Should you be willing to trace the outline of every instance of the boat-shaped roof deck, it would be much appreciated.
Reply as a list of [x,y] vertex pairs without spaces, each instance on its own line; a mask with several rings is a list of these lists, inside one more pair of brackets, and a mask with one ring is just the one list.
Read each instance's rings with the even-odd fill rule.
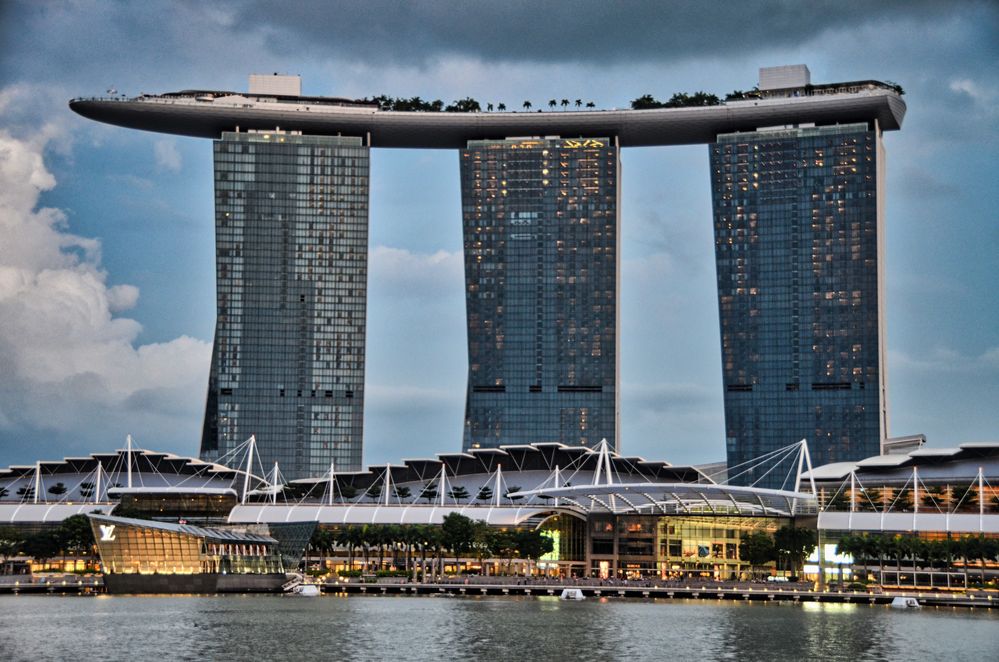
[[876,81],[861,82],[767,91],[758,96],[707,106],[672,108],[612,110],[468,112],[409,112],[382,110],[373,102],[327,97],[284,96],[196,90],[131,98],[80,98],[70,101],[71,109],[84,117],[119,126],[163,133],[217,139],[224,131],[280,129],[314,135],[340,135],[363,136],[372,147],[461,149],[471,140],[553,136],[568,137],[615,136],[621,147],[714,143],[718,135],[769,127],[842,124],[866,122],[883,130],[899,130],[907,108],[896,87]]

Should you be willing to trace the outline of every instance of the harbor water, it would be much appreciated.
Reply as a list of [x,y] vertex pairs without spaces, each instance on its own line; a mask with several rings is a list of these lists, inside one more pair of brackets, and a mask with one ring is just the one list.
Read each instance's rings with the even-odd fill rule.
[[0,658],[7,660],[123,660],[161,657],[166,660],[261,659],[412,660],[747,660],[999,660],[999,614],[996,610],[941,608],[898,610],[883,606],[814,603],[756,604],[727,601],[589,599],[576,603],[548,597],[408,597],[326,596],[315,598],[284,596],[9,596],[0,596]]

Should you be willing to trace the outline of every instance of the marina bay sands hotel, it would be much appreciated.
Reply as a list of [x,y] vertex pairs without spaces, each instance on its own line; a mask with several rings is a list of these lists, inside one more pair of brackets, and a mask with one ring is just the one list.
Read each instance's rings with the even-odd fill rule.
[[[278,461],[288,479],[361,468],[367,289],[370,148],[452,149],[459,151],[466,297],[468,373],[463,450],[542,442],[594,446],[604,439],[620,450],[620,149],[634,146],[706,144],[709,150],[728,461],[729,468],[805,438],[816,465],[876,456],[888,434],[884,332],[884,131],[899,129],[906,109],[898,86],[872,80],[812,85],[806,66],[762,68],[756,91],[712,106],[547,112],[408,112],[384,110],[372,102],[303,95],[296,76],[251,76],[249,93],[196,90],[128,98],[72,100],[69,107],[87,118],[131,128],[214,140],[217,318],[201,448],[202,459],[216,460],[255,433],[263,463]],[[783,476],[749,475],[742,481],[778,485]]]

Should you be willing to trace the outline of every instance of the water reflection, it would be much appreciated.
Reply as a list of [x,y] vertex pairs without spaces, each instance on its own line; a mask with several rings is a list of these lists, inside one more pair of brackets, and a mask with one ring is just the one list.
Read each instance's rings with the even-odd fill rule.
[[0,649],[8,659],[144,659],[154,650],[180,660],[259,658],[333,658],[351,660],[406,659],[502,660],[711,659],[799,659],[866,660],[994,658],[999,648],[999,614],[993,612],[939,609],[909,612],[865,605],[813,604],[766,604],[738,602],[604,599],[579,602],[544,598],[458,597],[325,597],[314,599],[274,596],[182,597],[85,597],[0,596]]

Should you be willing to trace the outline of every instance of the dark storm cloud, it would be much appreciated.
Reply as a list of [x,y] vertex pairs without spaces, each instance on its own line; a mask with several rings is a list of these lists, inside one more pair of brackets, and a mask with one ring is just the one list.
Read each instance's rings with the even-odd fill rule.
[[407,3],[390,0],[364,0],[357,2],[301,1],[284,5],[277,11],[271,2],[240,2],[229,5],[236,31],[266,31],[268,46],[276,52],[301,52],[303,39],[321,52],[373,61],[411,63],[456,54],[497,61],[588,62],[595,63],[660,60],[755,51],[801,44],[828,30],[903,19],[925,20],[954,13],[981,2],[940,2],[936,0],[834,1],[766,0],[762,2],[714,2],[702,0],[661,1],[555,0],[509,0],[502,2],[447,0]]
[[561,62],[606,63],[670,61],[700,56],[727,56],[801,45],[829,30],[906,22],[926,25],[977,10],[994,28],[997,14],[989,2],[892,1],[766,0],[757,3],[686,0],[671,2],[584,0],[569,2],[546,0],[508,0],[504,2],[445,0],[406,3],[393,0],[295,1],[152,2],[144,3],[89,2],[53,3],[0,0],[0,80],[69,79],[103,69],[121,72],[125,62],[131,70],[170,70],[188,81],[267,57],[267,53],[315,60],[331,59],[369,63],[418,64],[451,55],[509,62]]

